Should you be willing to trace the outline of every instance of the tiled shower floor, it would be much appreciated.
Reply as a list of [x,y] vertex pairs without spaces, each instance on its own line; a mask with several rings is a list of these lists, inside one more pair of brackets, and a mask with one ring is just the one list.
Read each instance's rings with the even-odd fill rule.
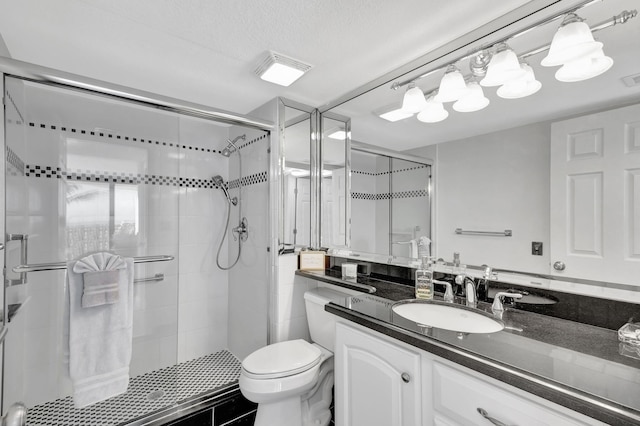
[[27,413],[27,426],[113,426],[126,424],[133,420],[187,401],[197,396],[236,384],[240,373],[241,364],[233,354],[225,350],[219,352],[132,378],[127,392],[83,409],[74,409],[72,397],[68,397],[48,402],[29,409]]

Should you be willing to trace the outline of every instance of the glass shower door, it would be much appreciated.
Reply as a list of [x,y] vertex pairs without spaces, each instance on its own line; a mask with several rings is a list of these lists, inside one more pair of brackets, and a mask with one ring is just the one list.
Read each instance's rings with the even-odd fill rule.
[[[179,120],[175,114],[88,94],[56,88],[13,78],[5,78],[6,174],[5,302],[4,318],[8,328],[4,349],[3,390],[3,413],[14,401],[22,401],[38,418],[40,423],[49,424],[46,415],[61,416],[49,409],[67,405],[73,413],[71,381],[69,377],[69,313],[65,262],[93,253],[106,251],[126,257],[142,257],[158,255],[178,256]],[[134,266],[133,325],[132,355],[130,365],[130,387],[136,377],[177,363],[178,266],[177,260],[158,263],[141,263]],[[118,405],[109,408],[133,418],[170,404],[178,397],[167,392],[140,396],[150,403],[138,407]],[[20,265],[39,265],[27,273]]]

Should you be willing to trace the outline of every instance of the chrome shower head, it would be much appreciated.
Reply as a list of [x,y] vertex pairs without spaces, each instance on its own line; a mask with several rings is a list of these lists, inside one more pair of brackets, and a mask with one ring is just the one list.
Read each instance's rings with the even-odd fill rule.
[[219,175],[215,175],[212,179],[213,179],[214,184],[218,187],[224,192],[225,196],[230,204],[237,205],[238,201],[237,202],[237,197],[231,197],[228,190],[225,185],[224,179]]
[[246,134],[245,134],[238,136],[232,140],[230,139],[227,140],[227,145],[221,152],[222,156],[229,157],[234,151],[235,153],[238,149],[238,145],[237,147],[236,142],[241,139],[246,141]]

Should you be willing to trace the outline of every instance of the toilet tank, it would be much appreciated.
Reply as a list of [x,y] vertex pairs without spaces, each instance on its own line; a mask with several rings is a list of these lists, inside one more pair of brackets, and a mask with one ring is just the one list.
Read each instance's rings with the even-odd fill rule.
[[337,301],[339,302],[352,295],[332,289],[320,287],[308,291],[304,294],[307,317],[312,342],[316,343],[334,353],[335,345],[335,326],[337,317],[324,310],[324,306],[331,301]]

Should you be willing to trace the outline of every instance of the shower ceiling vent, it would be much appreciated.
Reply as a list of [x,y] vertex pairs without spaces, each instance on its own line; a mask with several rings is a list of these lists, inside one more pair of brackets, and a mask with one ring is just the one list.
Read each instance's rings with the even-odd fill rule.
[[269,51],[266,57],[257,68],[255,72],[262,79],[283,86],[289,86],[295,81],[312,68],[312,66],[281,54]]

